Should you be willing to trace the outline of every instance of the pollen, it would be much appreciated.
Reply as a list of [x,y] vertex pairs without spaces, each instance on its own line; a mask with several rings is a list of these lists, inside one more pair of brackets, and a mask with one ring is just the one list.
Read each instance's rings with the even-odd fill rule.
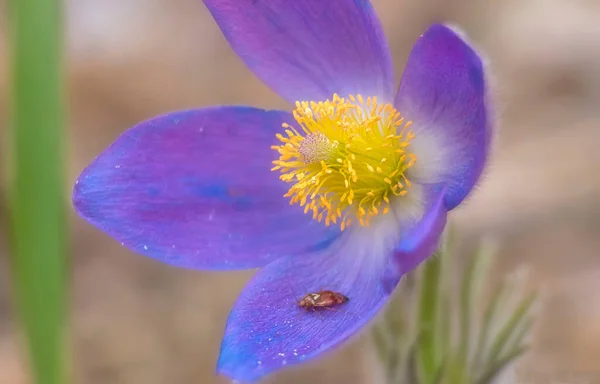
[[408,195],[411,184],[405,172],[414,165],[418,158],[410,151],[411,141],[414,137],[410,121],[406,121],[391,104],[378,105],[376,97],[350,96],[346,99],[333,94],[332,99],[318,102],[297,102],[293,114],[295,122],[282,123],[283,132],[275,135],[282,144],[271,146],[279,155],[271,171],[280,171],[280,180],[290,184],[290,188],[284,196],[290,198],[290,204],[298,204],[304,208],[304,212],[325,225],[339,225],[342,230],[354,224],[368,227],[372,219],[378,215],[389,213],[391,200]]

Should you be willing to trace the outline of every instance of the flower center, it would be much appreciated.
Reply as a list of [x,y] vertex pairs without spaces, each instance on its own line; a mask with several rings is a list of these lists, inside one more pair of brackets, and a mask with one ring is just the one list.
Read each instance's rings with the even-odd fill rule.
[[320,222],[324,220],[327,226],[339,222],[342,230],[356,221],[362,226],[369,226],[370,220],[379,214],[388,214],[391,197],[406,195],[411,184],[405,175],[406,170],[415,164],[416,156],[409,152],[410,141],[414,138],[414,133],[410,130],[411,122],[405,122],[398,111],[390,104],[378,105],[376,97],[364,99],[361,95],[342,98],[334,94],[332,100],[317,102],[297,102],[293,115],[301,131],[286,123],[282,124],[286,135],[280,134],[275,135],[283,144],[272,146],[280,155],[279,159],[274,161],[272,170],[281,172],[280,179],[292,185],[284,197],[291,197],[290,204],[300,204],[306,213],[310,212]]

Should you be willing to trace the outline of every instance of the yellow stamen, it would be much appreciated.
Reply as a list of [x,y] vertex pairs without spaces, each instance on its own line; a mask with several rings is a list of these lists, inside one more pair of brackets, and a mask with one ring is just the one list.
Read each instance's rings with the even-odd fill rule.
[[390,209],[390,198],[405,196],[412,185],[406,176],[406,170],[412,167],[418,159],[410,151],[410,143],[415,134],[410,129],[412,122],[405,122],[398,111],[390,104],[378,105],[376,97],[350,96],[346,99],[334,94],[332,100],[317,102],[297,102],[293,115],[297,123],[295,128],[288,123],[281,124],[286,135],[277,133],[276,138],[283,144],[271,146],[280,156],[274,163],[272,170],[281,172],[280,179],[292,185],[284,197],[290,197],[290,204],[298,204],[304,207],[304,212],[328,226],[339,222],[342,231],[356,221],[363,226],[369,226],[371,219],[379,214],[387,214]]

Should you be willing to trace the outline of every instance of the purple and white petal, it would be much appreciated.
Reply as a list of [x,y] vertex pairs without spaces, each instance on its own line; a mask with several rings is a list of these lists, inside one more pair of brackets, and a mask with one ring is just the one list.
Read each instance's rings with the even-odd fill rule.
[[288,112],[262,110],[248,107],[217,107],[171,113],[142,123],[128,130],[83,171],[74,188],[73,203],[79,214],[132,250],[175,266],[197,269],[242,269],[262,266],[282,255],[291,256],[321,249],[328,246],[338,235],[338,229],[326,229],[284,198],[287,187],[270,168],[278,154],[269,147],[277,142],[275,136],[283,121],[291,122],[293,118]]
[[203,0],[232,47],[254,73],[281,96],[291,102],[330,99],[335,92],[343,96],[360,93],[366,96],[376,96],[383,100],[391,101],[394,95],[393,66],[385,36],[372,6],[368,0],[304,0],[300,1],[280,0]]
[[410,170],[409,175],[414,181],[422,183],[445,183],[447,188],[445,205],[449,209],[456,207],[469,193],[480,177],[488,156],[492,130],[492,119],[489,106],[488,93],[482,60],[469,44],[453,30],[443,25],[433,25],[416,42],[409,57],[396,99],[396,108],[409,120],[413,121],[413,130],[416,135],[411,147],[417,156],[417,161],[414,167]]
[[[443,193],[439,193],[424,204],[420,219],[413,223],[399,216],[404,211],[399,207],[392,213],[377,218],[369,228],[352,227],[326,250],[294,258],[286,257],[277,260],[260,270],[242,292],[229,317],[218,363],[218,371],[235,380],[251,382],[289,365],[294,365],[313,358],[334,348],[357,333],[379,310],[385,303],[402,276],[411,270],[433,253],[445,224],[446,210],[443,201]],[[321,290],[331,290],[345,294],[351,300],[333,309],[314,312],[298,307],[297,301],[305,294]]]
[[445,193],[444,186],[440,185],[428,185],[421,188],[421,194],[427,210],[425,215],[416,223],[409,223],[407,227],[404,231],[404,236],[394,250],[394,256],[389,265],[386,271],[386,277],[385,281],[388,287],[395,287],[397,276],[402,276],[411,271],[435,252],[439,244],[440,237],[445,227],[447,218],[447,210],[445,206]]

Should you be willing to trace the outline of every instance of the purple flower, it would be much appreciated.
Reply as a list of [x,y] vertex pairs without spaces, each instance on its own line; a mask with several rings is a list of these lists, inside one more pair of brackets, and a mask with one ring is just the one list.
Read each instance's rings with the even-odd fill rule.
[[[283,367],[311,359],[341,344],[365,326],[386,302],[401,277],[435,252],[448,212],[462,202],[478,180],[487,159],[492,127],[481,58],[460,36],[444,25],[433,25],[417,40],[410,56],[398,91],[394,94],[393,68],[387,43],[371,4],[366,0],[204,0],[206,5],[234,50],[262,80],[294,105],[292,112],[260,109],[243,106],[223,106],[169,113],[138,124],[127,131],[84,170],[74,189],[73,202],[79,214],[132,250],[174,266],[196,269],[229,270],[262,267],[242,292],[229,316],[218,362],[218,371],[236,380],[254,381]],[[299,298],[324,288],[347,296],[349,301],[315,311],[297,306]]]

